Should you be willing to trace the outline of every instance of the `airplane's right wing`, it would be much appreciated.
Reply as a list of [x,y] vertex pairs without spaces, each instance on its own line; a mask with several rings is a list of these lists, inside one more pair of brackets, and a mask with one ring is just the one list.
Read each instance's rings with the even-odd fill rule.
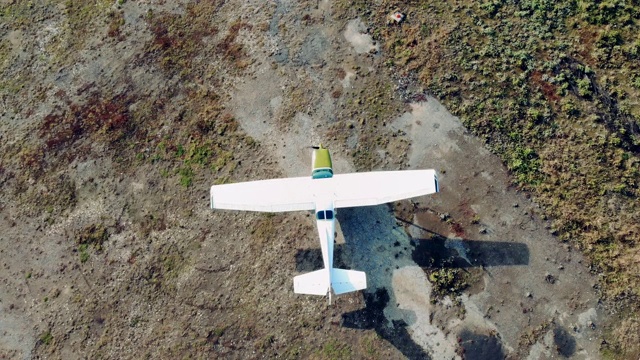
[[337,174],[333,176],[335,196],[334,207],[339,208],[376,205],[434,193],[439,192],[437,176],[435,170],[404,170],[402,171],[390,171]]
[[254,181],[230,184],[217,185],[211,186],[211,208],[222,209],[259,211],[268,212],[275,212],[305,210],[313,210],[315,207],[315,199],[312,190],[312,177],[295,177],[293,178],[286,178]]

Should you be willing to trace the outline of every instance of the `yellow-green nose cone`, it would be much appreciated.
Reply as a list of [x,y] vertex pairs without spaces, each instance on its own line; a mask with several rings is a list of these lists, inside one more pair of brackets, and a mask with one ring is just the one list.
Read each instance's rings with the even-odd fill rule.
[[325,148],[320,145],[319,148],[314,150],[313,155],[313,163],[312,176],[314,179],[321,178],[325,178],[332,177],[333,174],[331,157],[328,149]]

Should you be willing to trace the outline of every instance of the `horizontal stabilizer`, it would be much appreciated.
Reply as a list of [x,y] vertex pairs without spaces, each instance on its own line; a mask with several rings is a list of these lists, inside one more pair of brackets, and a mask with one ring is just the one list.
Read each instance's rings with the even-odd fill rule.
[[331,276],[332,288],[335,294],[337,295],[364,289],[367,287],[366,282],[366,274],[360,271],[348,270],[333,268]]
[[329,290],[329,274],[327,269],[322,269],[315,271],[306,274],[300,275],[294,277],[294,292],[300,294],[319,295],[326,296]]

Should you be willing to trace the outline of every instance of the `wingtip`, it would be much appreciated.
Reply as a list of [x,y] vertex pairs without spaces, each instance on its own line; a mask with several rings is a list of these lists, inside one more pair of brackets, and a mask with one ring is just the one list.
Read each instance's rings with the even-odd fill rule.
[[211,209],[215,209],[214,202],[214,186],[212,186],[210,190],[210,205]]

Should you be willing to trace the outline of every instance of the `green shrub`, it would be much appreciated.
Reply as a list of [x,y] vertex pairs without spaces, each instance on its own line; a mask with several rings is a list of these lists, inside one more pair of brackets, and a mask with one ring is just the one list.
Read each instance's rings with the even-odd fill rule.
[[194,173],[193,169],[189,166],[185,166],[177,170],[180,177],[180,181],[179,181],[182,186],[187,187],[191,186],[193,182]]
[[582,97],[588,98],[592,96],[593,95],[592,90],[591,82],[589,78],[585,77],[584,78],[577,81],[578,90],[578,94]]
[[42,344],[47,345],[51,344],[52,340],[53,342],[53,337],[50,331],[47,331],[40,335],[39,340]]

